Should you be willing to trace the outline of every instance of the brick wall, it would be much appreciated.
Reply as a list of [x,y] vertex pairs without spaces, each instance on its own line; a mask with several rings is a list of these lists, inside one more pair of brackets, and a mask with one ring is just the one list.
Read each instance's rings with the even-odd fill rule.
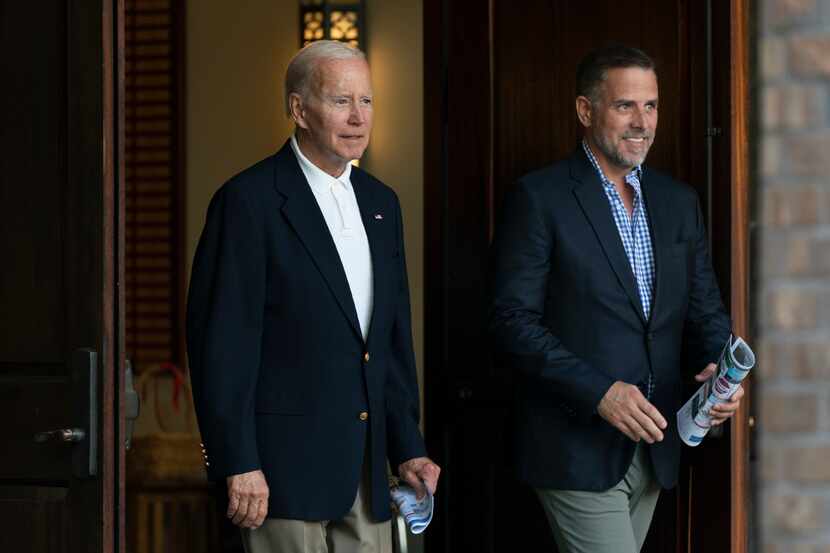
[[758,282],[753,295],[759,351],[758,390],[760,457],[760,553],[830,553],[830,334],[830,100],[830,0],[760,0],[758,4],[758,111],[756,148],[758,177],[754,186],[756,213],[759,226],[755,269]]

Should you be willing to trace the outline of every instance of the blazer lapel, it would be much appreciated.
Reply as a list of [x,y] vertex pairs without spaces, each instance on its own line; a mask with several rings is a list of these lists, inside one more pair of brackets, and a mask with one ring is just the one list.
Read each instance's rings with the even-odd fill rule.
[[358,169],[352,169],[351,180],[368,240],[372,260],[373,286],[373,303],[372,318],[368,334],[367,345],[372,343],[373,331],[378,327],[374,323],[379,313],[385,308],[386,288],[389,279],[382,274],[382,251],[379,246],[386,237],[381,234],[388,229],[388,225],[379,224],[379,220],[375,220],[375,215],[383,216],[380,200],[368,181],[365,173]]
[[644,197],[650,232],[655,263],[655,278],[651,313],[649,323],[655,320],[662,303],[661,298],[665,293],[665,270],[665,255],[666,247],[664,230],[668,222],[664,219],[670,212],[664,204],[663,192],[650,176],[648,169],[644,166],[641,178],[641,189]]
[[572,190],[584,213],[594,230],[604,252],[610,264],[639,318],[645,326],[646,322],[634,275],[627,257],[601,181],[594,168],[580,148],[570,159],[571,175],[576,184]]
[[358,338],[363,341],[362,335],[354,303],[343,266],[327,225],[309,185],[290,147],[290,143],[286,143],[275,157],[275,187],[286,199],[282,207],[283,214],[298,236],[325,280],[341,309]]

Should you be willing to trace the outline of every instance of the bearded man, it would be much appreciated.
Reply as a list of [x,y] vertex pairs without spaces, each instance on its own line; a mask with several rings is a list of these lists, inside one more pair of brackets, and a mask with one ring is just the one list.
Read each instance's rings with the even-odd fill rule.
[[[704,380],[714,372],[716,359],[730,334],[731,322],[725,311],[710,262],[705,227],[695,190],[643,165],[656,133],[658,117],[658,88],[654,62],[641,50],[613,45],[590,53],[578,66],[576,112],[585,136],[569,159],[521,178],[508,196],[493,243],[493,297],[489,327],[506,366],[517,371],[515,467],[519,478],[536,489],[561,553],[637,553],[644,541],[661,488],[672,488],[677,482],[681,443],[673,420],[682,400],[683,378]],[[721,424],[734,413],[744,392],[739,389],[731,401],[714,409],[715,424]]]

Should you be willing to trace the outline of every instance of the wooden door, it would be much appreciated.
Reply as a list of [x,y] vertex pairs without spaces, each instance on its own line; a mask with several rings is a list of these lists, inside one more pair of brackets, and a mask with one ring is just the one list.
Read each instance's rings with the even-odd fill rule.
[[[613,1],[490,0],[477,11],[455,2],[425,1],[425,73],[428,77],[425,94],[425,203],[426,251],[425,422],[429,450],[445,467],[438,515],[427,536],[429,551],[556,551],[546,521],[533,492],[513,480],[508,467],[511,375],[494,367],[485,334],[487,256],[495,218],[505,192],[519,176],[569,155],[579,142],[574,106],[575,72],[578,60],[590,50],[613,40],[641,48],[656,58],[660,90],[660,124],[647,163],[696,186],[712,228],[714,262],[724,299],[742,317],[746,273],[736,269],[730,254],[746,236],[732,231],[747,225],[734,210],[737,185],[732,172],[733,110],[730,56],[733,19],[729,2],[699,2],[692,0],[641,0],[623,5]],[[746,498],[733,498],[729,466],[746,466],[745,452],[733,452],[729,432],[724,437],[707,440],[705,446],[687,452],[678,489],[663,493],[644,551],[742,551],[733,529]],[[711,70],[707,79],[707,29],[711,30]],[[711,118],[707,119],[707,82],[712,89]]]
[[41,553],[118,551],[121,505],[119,490],[121,460],[118,379],[116,375],[121,348],[117,278],[120,273],[118,255],[120,219],[117,215],[116,126],[113,107],[116,96],[116,3],[104,0],[29,2],[1,0],[0,9],[0,212],[0,417],[4,429],[0,445],[0,551]]

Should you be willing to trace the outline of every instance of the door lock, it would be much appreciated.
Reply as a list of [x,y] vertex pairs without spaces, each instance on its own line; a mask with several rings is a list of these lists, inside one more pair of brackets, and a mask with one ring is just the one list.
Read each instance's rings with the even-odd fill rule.
[[73,399],[71,412],[67,413],[67,427],[36,433],[33,438],[36,443],[54,442],[75,444],[72,450],[72,472],[75,477],[84,479],[98,476],[98,411],[99,407],[98,380],[98,353],[91,349],[84,348],[75,350],[70,356],[69,365],[71,372],[71,379],[68,383],[68,392]]

